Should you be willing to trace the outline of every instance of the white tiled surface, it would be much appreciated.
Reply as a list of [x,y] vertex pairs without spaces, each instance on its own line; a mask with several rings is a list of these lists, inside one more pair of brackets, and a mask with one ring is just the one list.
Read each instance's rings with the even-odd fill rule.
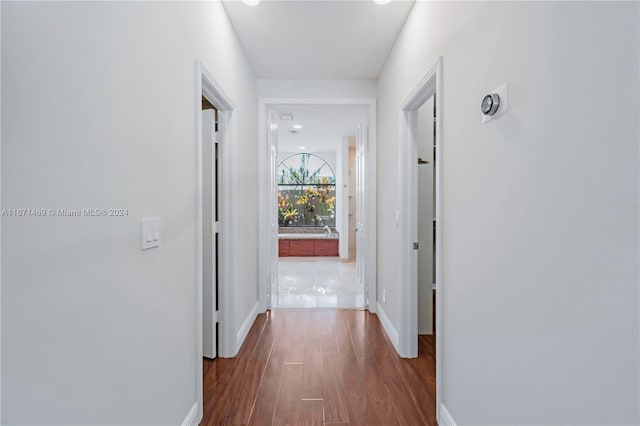
[[364,287],[356,280],[355,263],[343,263],[337,258],[309,257],[288,257],[278,259],[278,286],[272,294],[272,307],[278,308],[360,308],[364,307]]

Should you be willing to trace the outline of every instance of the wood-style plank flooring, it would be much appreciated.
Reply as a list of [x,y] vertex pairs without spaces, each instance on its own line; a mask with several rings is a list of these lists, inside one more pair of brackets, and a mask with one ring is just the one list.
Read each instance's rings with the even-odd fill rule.
[[342,424],[365,425],[435,425],[435,344],[433,336],[419,336],[419,357],[415,359],[402,359],[396,353],[376,315],[363,310],[288,310],[280,309],[259,315],[237,357],[204,361],[204,413],[202,425],[224,425],[239,424],[262,425],[338,425]]

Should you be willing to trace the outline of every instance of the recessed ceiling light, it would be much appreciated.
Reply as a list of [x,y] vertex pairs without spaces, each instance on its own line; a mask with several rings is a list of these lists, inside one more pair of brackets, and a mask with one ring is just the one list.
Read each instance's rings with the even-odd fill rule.
[[302,126],[297,124],[298,125],[294,125],[292,126],[293,128],[294,129],[298,130],[302,129]]
[[260,0],[242,0],[242,2],[246,5],[251,6],[255,6],[259,4],[260,2]]
[[382,5],[384,5],[389,3],[393,0],[373,0],[375,4]]
[[304,146],[299,146],[298,149],[300,150],[304,150],[307,148]]

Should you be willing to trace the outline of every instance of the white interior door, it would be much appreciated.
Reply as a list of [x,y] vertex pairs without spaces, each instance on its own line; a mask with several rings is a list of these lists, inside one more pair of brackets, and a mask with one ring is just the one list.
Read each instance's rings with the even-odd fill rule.
[[267,307],[270,308],[273,304],[272,297],[277,296],[278,274],[278,256],[279,252],[278,231],[278,196],[277,173],[278,137],[278,128],[276,112],[270,109],[268,121],[268,153],[270,165],[269,189],[268,196],[270,201],[271,207],[269,215],[270,231],[270,265],[269,282],[267,286]]
[[356,234],[356,275],[359,282],[363,284],[365,289],[365,304],[368,305],[368,295],[365,268],[365,263],[367,252],[367,241],[366,180],[366,172],[365,163],[368,132],[368,126],[366,122],[361,122],[357,129],[356,136],[356,224],[355,228]]
[[418,188],[418,240],[419,244],[418,257],[418,334],[433,334],[433,329],[432,313],[433,309],[434,257],[434,223],[435,217],[434,198],[434,100],[432,96],[419,108],[417,118]]
[[217,325],[216,302],[217,296],[216,237],[215,211],[216,205],[216,177],[215,120],[215,109],[202,110],[202,182],[203,248],[203,356],[209,358],[215,358],[217,354]]

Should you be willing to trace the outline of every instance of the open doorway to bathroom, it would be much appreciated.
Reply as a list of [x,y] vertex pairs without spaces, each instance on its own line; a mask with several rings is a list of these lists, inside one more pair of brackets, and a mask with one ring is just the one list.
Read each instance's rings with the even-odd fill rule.
[[357,196],[358,181],[357,144],[359,128],[367,117],[367,109],[361,106],[313,105],[282,105],[277,108],[274,118],[277,122],[278,144],[276,164],[277,201],[278,233],[277,283],[271,289],[271,307],[288,308],[362,308],[366,306],[365,279],[358,273],[357,251],[358,207]]

